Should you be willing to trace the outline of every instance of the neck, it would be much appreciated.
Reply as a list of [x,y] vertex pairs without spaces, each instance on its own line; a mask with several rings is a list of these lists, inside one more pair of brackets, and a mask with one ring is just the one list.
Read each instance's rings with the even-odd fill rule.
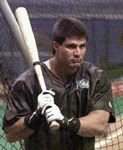
[[65,84],[68,79],[72,76],[75,71],[71,71],[71,69],[69,69],[64,66],[61,66],[63,65],[58,62],[60,61],[56,61],[58,60],[54,57],[50,59],[50,65],[52,73],[54,73],[57,78],[59,78],[59,81],[60,79],[62,83]]

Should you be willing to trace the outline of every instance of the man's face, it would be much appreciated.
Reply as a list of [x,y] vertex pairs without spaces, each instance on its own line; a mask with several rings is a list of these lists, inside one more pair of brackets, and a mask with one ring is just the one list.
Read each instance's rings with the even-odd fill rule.
[[55,54],[58,59],[59,62],[62,66],[65,65],[63,66],[73,69],[71,68],[75,69],[79,67],[82,62],[83,57],[85,56],[86,48],[86,38],[82,37],[83,38],[72,37],[70,38],[66,38],[66,40],[62,43],[64,44],[60,45],[57,43],[53,44],[55,45],[56,54]]

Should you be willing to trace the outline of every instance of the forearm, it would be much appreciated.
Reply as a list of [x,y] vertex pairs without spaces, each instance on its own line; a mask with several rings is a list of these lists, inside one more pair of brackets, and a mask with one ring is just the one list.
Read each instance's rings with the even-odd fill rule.
[[57,105],[53,104],[50,108],[46,109],[45,114],[46,117],[48,122],[50,122],[56,120],[57,120],[60,125],[60,127],[64,130],[66,130],[70,132],[73,132],[81,136],[90,137],[99,135],[103,135],[106,128],[108,124],[109,118],[110,113],[103,110],[98,110],[90,112],[89,114],[83,117],[79,118],[70,118],[68,119],[67,117],[63,116],[60,110]]
[[7,127],[4,127],[5,134],[7,139],[8,139],[9,142],[13,142],[21,140],[28,137],[35,131],[40,128],[40,126],[42,122],[43,120],[44,122],[45,116],[42,115],[42,109],[43,109],[45,105],[50,104],[54,104],[54,99],[53,95],[55,95],[55,93],[54,92],[50,90],[45,90],[47,91],[43,91],[40,95],[39,93],[38,100],[38,104],[36,110],[32,113],[26,116],[21,118],[16,122],[12,125]]
[[109,113],[101,110],[97,110],[97,111],[92,112],[86,116],[84,117],[79,118],[80,122],[80,128],[78,133],[77,134],[81,136],[90,137],[95,136],[99,136],[103,135],[108,124],[109,117]]
[[30,136],[34,131],[26,127],[25,123],[24,122],[24,117],[21,118],[16,122],[12,125],[8,127],[5,127],[4,131],[5,129],[5,135],[9,142],[14,142],[19,141]]

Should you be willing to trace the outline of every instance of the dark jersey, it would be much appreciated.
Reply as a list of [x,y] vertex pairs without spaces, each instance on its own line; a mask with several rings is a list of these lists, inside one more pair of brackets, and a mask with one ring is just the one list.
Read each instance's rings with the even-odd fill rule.
[[[55,102],[60,108],[63,115],[69,118],[74,117],[80,117],[88,115],[89,112],[97,110],[104,110],[110,112],[110,117],[109,122],[114,122],[115,120],[114,113],[114,109],[113,105],[112,98],[111,84],[107,77],[106,73],[102,70],[87,62],[83,62],[77,72],[68,80],[66,85],[64,86],[62,82],[49,70],[45,64],[42,64],[42,69],[47,89],[52,89],[55,93]],[[74,133],[61,129],[55,132],[51,132],[45,118],[44,118],[39,128],[29,137],[25,139],[25,149],[28,150],[94,150],[95,137],[85,137],[79,136]],[[33,69],[30,69],[18,77],[13,85],[10,95],[10,98],[8,102],[6,111],[4,119],[4,126],[10,125],[17,121],[21,117],[33,113],[37,107],[37,97],[41,92],[36,75]]]

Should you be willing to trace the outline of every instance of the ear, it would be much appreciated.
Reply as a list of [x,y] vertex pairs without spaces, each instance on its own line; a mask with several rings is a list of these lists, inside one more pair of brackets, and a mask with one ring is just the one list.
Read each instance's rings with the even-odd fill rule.
[[59,44],[55,41],[53,41],[53,47],[55,50],[55,51],[59,48]]

